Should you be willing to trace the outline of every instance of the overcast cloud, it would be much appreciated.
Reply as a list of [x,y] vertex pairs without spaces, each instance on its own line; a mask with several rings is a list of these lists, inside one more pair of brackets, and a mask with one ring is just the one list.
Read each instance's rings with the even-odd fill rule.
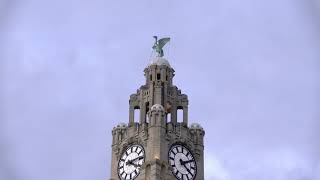
[[188,94],[190,103],[189,114],[190,122],[198,122],[203,125],[206,131],[205,142],[205,180],[320,180],[320,7],[318,0],[268,0],[264,1],[252,0],[224,0],[200,1],[166,0],[162,1],[52,0],[0,0],[0,180],[74,180],[105,179],[109,176],[111,148],[111,131],[113,126],[120,122],[128,122],[128,97],[144,83],[143,70],[150,60],[151,47],[153,42],[152,35],[169,36],[173,39],[164,53],[177,73],[173,81],[184,93]]

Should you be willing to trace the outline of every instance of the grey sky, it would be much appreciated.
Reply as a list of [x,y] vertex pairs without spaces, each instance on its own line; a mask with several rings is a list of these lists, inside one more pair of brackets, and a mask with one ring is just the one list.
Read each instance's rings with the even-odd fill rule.
[[150,60],[151,47],[153,42],[152,35],[169,36],[173,39],[164,53],[177,73],[173,81],[184,93],[188,94],[190,102],[189,115],[191,122],[200,122],[205,128],[206,180],[320,180],[320,110],[320,10],[319,1],[277,0],[260,1],[254,0],[177,1],[168,0],[160,1],[52,0],[0,0],[0,7],[0,109],[0,179],[9,180],[74,180],[105,179],[109,176],[110,158],[111,128],[119,122],[128,122],[128,98],[144,81],[143,70]]

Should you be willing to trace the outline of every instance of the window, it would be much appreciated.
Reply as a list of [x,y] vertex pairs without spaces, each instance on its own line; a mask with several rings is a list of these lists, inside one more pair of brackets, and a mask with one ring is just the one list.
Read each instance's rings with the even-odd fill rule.
[[171,113],[167,113],[167,122],[171,122]]
[[150,75],[150,81],[152,81],[152,75]]
[[140,108],[135,108],[134,111],[134,122],[139,122],[140,114]]
[[179,106],[177,108],[177,122],[183,122],[183,107]]
[[159,72],[157,75],[157,80],[160,80],[161,77]]
[[147,123],[151,122],[149,121],[149,117],[147,113],[148,113],[150,109],[149,106],[149,102],[146,102],[145,105],[146,113],[145,111],[146,115],[145,113],[145,119]]
[[150,107],[149,106],[149,102],[147,102],[145,103],[146,113],[148,113]]

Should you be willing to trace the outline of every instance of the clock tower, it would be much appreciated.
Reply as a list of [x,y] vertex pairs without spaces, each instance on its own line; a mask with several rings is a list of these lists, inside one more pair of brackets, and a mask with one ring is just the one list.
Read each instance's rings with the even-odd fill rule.
[[[114,127],[112,131],[112,155],[110,180],[172,180],[176,179],[181,180],[204,180],[204,145],[203,140],[205,132],[201,126],[196,123],[188,125],[188,98],[186,94],[181,93],[177,86],[173,85],[174,70],[163,56],[162,48],[166,42],[163,40],[170,41],[169,37],[158,40],[155,36],[156,41],[153,47],[158,54],[144,70],[145,82],[134,94],[130,95],[129,104],[129,123],[121,123]],[[182,110],[182,117],[178,116],[177,110]],[[140,113],[138,115],[139,118],[135,119],[135,111]]]

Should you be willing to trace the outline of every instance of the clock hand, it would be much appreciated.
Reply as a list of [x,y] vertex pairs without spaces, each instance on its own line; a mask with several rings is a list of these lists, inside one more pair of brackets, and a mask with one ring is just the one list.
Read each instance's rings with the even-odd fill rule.
[[[182,159],[179,160],[180,164],[183,165],[188,172],[188,173],[192,174],[191,171],[187,168],[186,164],[188,161],[183,161]],[[190,161],[190,160],[189,161]]]
[[133,166],[137,168],[137,167],[141,167],[141,165],[137,164],[132,164]]
[[183,161],[184,162],[181,158],[179,161],[182,166]]
[[192,175],[191,171],[189,170],[185,164],[183,166],[185,167],[189,174],[190,173]]
[[181,165],[185,165],[186,164],[194,161],[195,160],[190,160],[184,161],[182,160],[180,161]]
[[139,157],[132,159],[131,162],[133,162],[137,160],[140,160],[144,158],[143,156],[139,156]]
[[129,161],[125,164],[128,165],[133,165],[135,167],[141,167],[141,165],[140,164],[136,164],[131,161]]
[[131,160],[128,160],[126,163],[126,165],[130,164],[131,165],[135,165],[132,163],[138,160],[140,160],[144,158],[143,156],[140,156]]

